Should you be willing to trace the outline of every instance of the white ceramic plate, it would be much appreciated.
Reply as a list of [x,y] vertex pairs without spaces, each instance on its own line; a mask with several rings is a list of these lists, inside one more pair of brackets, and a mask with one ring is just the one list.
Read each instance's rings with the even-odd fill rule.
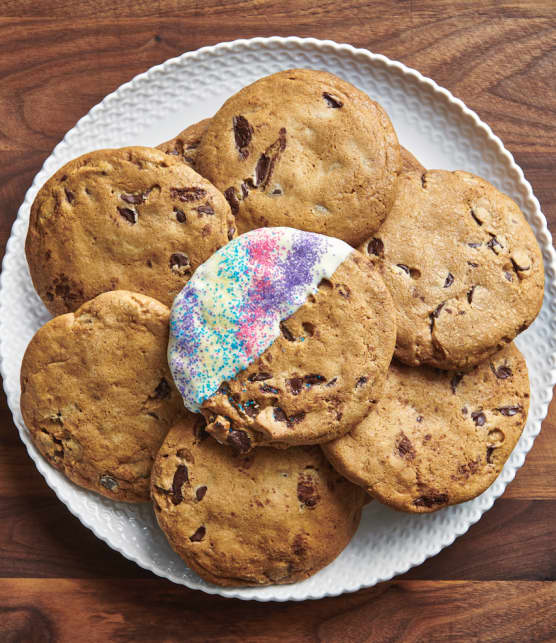
[[[556,377],[556,308],[555,255],[546,222],[530,186],[508,152],[485,124],[459,100],[419,73],[380,55],[329,41],[274,37],[224,43],[179,56],[129,81],[92,109],[58,144],[34,180],[19,211],[4,258],[0,294],[0,345],[1,369],[8,401],[21,437],[46,482],[73,513],[100,538],[127,557],[156,574],[189,587],[224,596],[260,600],[298,600],[336,595],[376,584],[423,562],[454,541],[490,508],[523,463],[546,414]],[[497,481],[477,499],[427,515],[409,515],[395,512],[374,501],[365,511],[361,525],[350,545],[335,562],[308,580],[292,585],[242,589],[217,587],[201,580],[173,553],[156,524],[150,505],[130,506],[111,501],[75,486],[45,462],[31,443],[19,409],[19,372],[23,353],[34,332],[50,317],[31,285],[23,248],[30,206],[40,185],[65,162],[92,149],[130,145],[155,145],[170,138],[186,126],[214,113],[226,98],[248,83],[273,72],[297,66],[328,70],[359,86],[386,108],[402,142],[429,168],[466,169],[486,178],[517,201],[533,227],[544,256],[547,282],[544,305],[538,320],[517,340],[530,368],[532,394],[531,407],[525,431]]]

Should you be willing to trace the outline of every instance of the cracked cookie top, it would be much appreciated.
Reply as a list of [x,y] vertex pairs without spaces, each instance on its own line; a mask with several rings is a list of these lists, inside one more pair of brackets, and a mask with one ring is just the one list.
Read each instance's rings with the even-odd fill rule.
[[384,394],[373,411],[349,434],[323,446],[324,452],[336,469],[349,479],[365,488],[371,496],[399,510],[417,513],[431,512],[448,505],[468,501],[486,490],[498,476],[516,444],[525,425],[529,406],[529,384],[525,360],[513,343],[469,372],[443,371],[429,367],[411,368],[393,361],[388,373]]
[[257,449],[247,456],[237,454],[207,436],[202,416],[189,415],[169,431],[156,458],[151,479],[153,504],[158,522],[174,550],[203,578],[219,585],[262,585],[289,583],[304,579],[332,561],[348,543],[357,528],[366,494],[335,471],[325,459],[319,447],[297,447],[284,451],[268,448]]
[[407,172],[400,176],[396,201],[384,225],[360,249],[378,266],[395,302],[397,321],[397,339],[395,356],[408,365],[428,364],[443,369],[464,369],[474,366],[510,342],[531,324],[540,310],[543,298],[544,272],[541,253],[532,231],[516,203],[483,179],[463,171],[432,170]]
[[236,234],[233,219],[227,201],[218,190],[179,158],[155,149],[140,147],[93,151],[71,161],[54,174],[41,188],[32,206],[26,244],[26,254],[34,287],[52,314],[70,312],[102,292],[119,289],[126,289],[152,296],[169,306],[195,269]]
[[183,411],[180,396],[173,384],[166,360],[169,310],[166,306],[149,297],[125,291],[103,293],[74,312],[55,317],[38,330],[26,350],[21,367],[21,411],[34,443],[46,459],[75,483],[112,499],[131,502],[149,501],[149,478],[153,460],[168,430]]
[[353,245],[358,245],[380,226],[392,205],[400,163],[399,145],[392,124],[382,107],[353,85],[327,72],[297,69],[277,73],[259,80],[241,90],[229,99],[211,120],[204,135],[196,157],[196,169],[224,192],[235,216],[239,233],[266,226],[288,226],[337,237]]

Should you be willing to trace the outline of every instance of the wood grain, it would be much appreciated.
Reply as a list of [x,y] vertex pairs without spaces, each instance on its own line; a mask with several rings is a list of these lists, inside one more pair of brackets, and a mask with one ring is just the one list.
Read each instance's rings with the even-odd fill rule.
[[225,641],[229,643],[251,641],[280,642],[295,641],[300,643],[322,641],[334,642],[359,641],[379,642],[398,641],[530,641],[532,631],[536,641],[552,640],[552,612],[556,598],[556,585],[552,583],[526,582],[400,581],[380,585],[340,599],[328,599],[307,603],[251,603],[206,596],[160,580],[110,581],[100,580],[78,581],[63,579],[52,580],[0,579],[0,636],[1,640],[76,641],[76,634],[86,632],[86,641]]
[[[554,639],[556,552],[556,403],[552,404],[542,431],[521,470],[491,511],[450,547],[398,580],[350,595],[301,604],[259,604],[220,599],[184,589],[154,577],[109,548],[76,520],[46,485],[21,445],[4,397],[0,396],[0,641],[153,641],[379,641],[464,640],[537,641]],[[27,188],[56,143],[94,104],[133,76],[173,56],[222,41],[259,36],[295,34],[346,42],[398,59],[444,85],[480,115],[503,140],[531,182],[552,230],[556,230],[556,3],[552,0],[382,0],[378,1],[242,0],[0,0],[0,254]]]

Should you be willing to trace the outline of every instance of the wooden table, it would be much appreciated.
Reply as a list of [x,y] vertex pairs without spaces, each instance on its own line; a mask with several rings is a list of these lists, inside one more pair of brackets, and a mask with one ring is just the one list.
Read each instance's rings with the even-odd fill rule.
[[[450,548],[394,581],[342,597],[306,603],[262,604],[215,598],[161,580],[137,567],[96,539],[54,496],[26,454],[3,398],[0,413],[0,641],[159,641],[288,641],[481,640],[538,641],[556,637],[556,404],[552,407],[527,462],[492,509]],[[234,38],[292,34],[344,41],[400,60],[448,88],[481,116],[504,141],[531,182],[551,226],[556,232],[556,91],[556,5],[554,1],[449,0],[368,2],[361,0],[311,2],[307,0],[119,0],[0,0],[0,240],[4,248],[18,207],[36,172],[64,133],[101,98],[141,71],[180,53]]]

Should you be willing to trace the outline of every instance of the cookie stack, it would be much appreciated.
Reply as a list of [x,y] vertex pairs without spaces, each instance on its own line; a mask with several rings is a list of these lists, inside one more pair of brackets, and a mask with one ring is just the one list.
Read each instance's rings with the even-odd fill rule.
[[40,190],[32,206],[26,252],[34,287],[54,318],[38,331],[26,350],[21,369],[21,409],[35,444],[48,461],[77,484],[117,501],[153,503],[158,522],[175,551],[204,579],[220,585],[259,585],[301,581],[331,562],[351,540],[369,496],[402,511],[425,513],[474,498],[494,482],[523,430],[528,413],[529,385],[525,360],[511,341],[533,322],[542,304],[544,273],[539,247],[519,207],[485,180],[464,171],[426,170],[399,142],[384,109],[351,84],[323,71],[289,70],[263,78],[232,96],[213,118],[197,123],[157,149],[137,147],[91,152],[65,165]]

